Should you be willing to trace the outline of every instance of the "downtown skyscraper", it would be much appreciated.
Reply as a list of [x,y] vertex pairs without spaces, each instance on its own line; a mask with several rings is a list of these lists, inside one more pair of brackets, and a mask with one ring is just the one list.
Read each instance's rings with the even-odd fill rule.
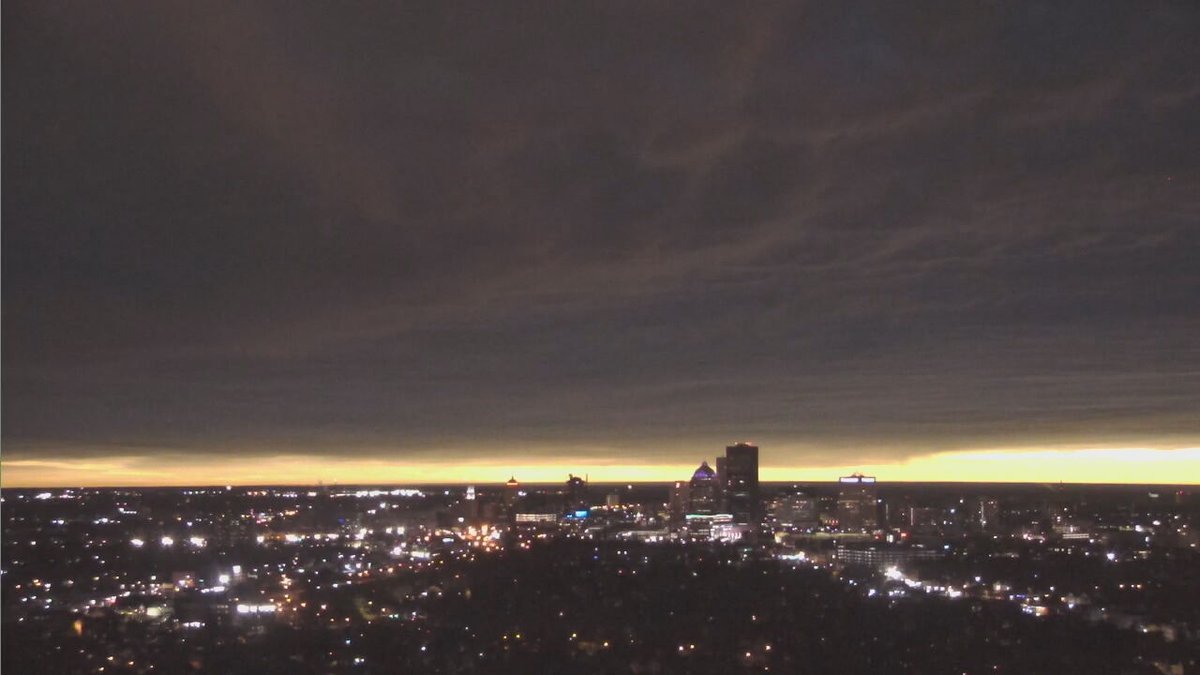
[[759,448],[753,444],[742,442],[727,447],[722,468],[721,480],[727,508],[736,523],[745,524],[758,524],[761,520],[761,502],[759,486]]

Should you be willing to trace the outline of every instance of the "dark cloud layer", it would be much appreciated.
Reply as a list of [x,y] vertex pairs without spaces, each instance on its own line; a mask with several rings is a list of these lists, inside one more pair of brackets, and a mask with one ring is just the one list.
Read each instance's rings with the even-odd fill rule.
[[815,3],[785,7],[639,3],[458,4],[421,8],[323,5],[5,2],[3,155],[4,451],[8,458],[140,452],[139,448],[215,453],[246,448],[425,456],[434,448],[478,456],[492,448],[616,447],[631,456],[693,442],[706,450],[736,436],[814,449],[797,463],[858,447],[888,447],[898,455],[941,448],[1052,443],[1196,442],[1200,435],[1200,13],[1195,3]]

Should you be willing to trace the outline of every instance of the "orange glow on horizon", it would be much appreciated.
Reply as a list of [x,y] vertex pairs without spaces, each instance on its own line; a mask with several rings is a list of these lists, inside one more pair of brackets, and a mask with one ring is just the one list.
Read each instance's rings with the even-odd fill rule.
[[[0,461],[0,484],[3,488],[216,485],[415,484],[502,484],[512,475],[523,483],[549,483],[565,481],[567,473],[586,474],[595,482],[668,482],[692,475],[695,463],[621,464],[569,457],[514,464],[493,459],[463,462],[393,462],[376,459],[330,459],[304,455],[222,457],[200,460],[129,456],[105,458]],[[923,455],[893,462],[871,461],[859,464],[783,465],[771,463],[768,452],[759,476],[765,481],[832,481],[856,471],[877,476],[881,482],[982,482],[1200,484],[1200,447],[1163,449],[1142,448],[1064,449],[1023,448],[970,450]]]

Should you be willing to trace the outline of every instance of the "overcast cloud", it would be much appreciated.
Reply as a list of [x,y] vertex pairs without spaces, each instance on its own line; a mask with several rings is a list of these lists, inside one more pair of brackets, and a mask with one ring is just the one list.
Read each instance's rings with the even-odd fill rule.
[[774,464],[1011,445],[1200,443],[1200,6],[1190,2],[803,3],[789,6],[649,3],[438,4],[430,9],[309,3],[58,3],[16,1],[3,3],[3,440],[6,459],[148,453],[317,452],[332,456],[461,457],[584,446],[630,460],[699,457],[738,437],[793,449]]

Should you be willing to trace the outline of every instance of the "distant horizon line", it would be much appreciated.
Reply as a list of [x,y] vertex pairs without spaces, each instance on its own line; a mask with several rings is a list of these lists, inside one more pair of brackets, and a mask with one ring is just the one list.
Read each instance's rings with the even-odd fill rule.
[[[601,483],[670,483],[692,477],[696,464],[669,456],[640,455],[603,457],[574,454],[546,457],[516,454],[505,457],[481,457],[459,461],[430,457],[404,458],[352,457],[245,456],[228,458],[120,456],[75,459],[50,457],[36,459],[0,458],[0,488],[105,487],[261,486],[334,484],[347,485],[452,485],[503,483],[510,475],[529,483],[558,484],[571,472]],[[1001,449],[952,452],[921,456],[888,458],[867,456],[834,457],[815,465],[815,459],[790,456],[788,452],[770,453],[767,463],[759,465],[759,480],[779,483],[824,482],[859,473],[894,483],[970,483],[1183,485],[1200,484],[1200,446],[1183,448]]]
[[[486,486],[504,487],[505,481],[462,481],[458,482],[382,483],[319,482],[315,483],[257,483],[173,484],[141,485],[136,484],[84,485],[30,485],[0,486],[0,491],[67,490],[133,490],[194,489],[217,490],[278,488],[376,488],[405,489]],[[1149,482],[1099,482],[1077,481],[1017,481],[1001,480],[987,481],[965,480],[898,480],[878,480],[876,485],[965,485],[1130,487],[1165,488],[1200,488],[1200,481],[1171,483]],[[587,481],[588,485],[619,486],[623,485],[654,486],[687,481],[669,480]],[[838,479],[826,480],[761,480],[759,485],[839,485]],[[521,486],[557,486],[561,482],[534,481],[524,482],[518,481]]]

